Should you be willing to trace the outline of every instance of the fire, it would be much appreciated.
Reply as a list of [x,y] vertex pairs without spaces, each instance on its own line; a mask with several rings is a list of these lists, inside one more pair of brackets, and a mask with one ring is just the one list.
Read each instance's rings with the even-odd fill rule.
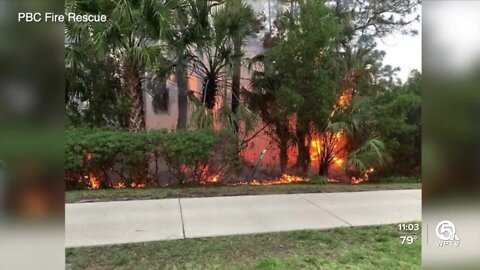
[[340,180],[331,178],[328,178],[327,181],[329,183],[340,183]]
[[283,174],[277,179],[270,180],[265,183],[268,185],[281,184],[296,183],[301,182],[305,182],[308,180],[300,176],[296,176],[285,174]]
[[[92,171],[90,172],[89,172],[88,176],[84,176],[88,181],[88,185],[87,189],[99,189],[100,187],[100,180],[96,174]],[[90,152],[86,152],[85,154],[84,152],[84,158],[86,161],[90,161],[92,158],[93,157],[91,153]]]
[[207,166],[206,164],[205,168],[203,168],[200,174],[202,179],[201,181],[203,184],[212,183],[218,183],[220,179],[220,175],[221,176],[219,172],[215,173],[211,172],[208,164]]
[[88,178],[88,182],[89,186],[88,189],[99,189],[100,187],[100,181],[98,177],[93,173],[92,172],[85,178]]
[[146,185],[143,183],[136,183],[134,182],[130,184],[130,187],[135,188],[144,188]]
[[321,142],[319,138],[315,138],[311,140],[310,147],[310,157],[311,161],[315,161],[319,159],[320,158],[321,148]]
[[209,176],[206,180],[206,182],[211,183],[218,183],[219,179],[219,174],[214,174],[216,175]]
[[336,157],[334,157],[333,160],[334,165],[339,166],[337,167],[342,167],[344,163],[344,160],[340,158]]
[[125,183],[121,182],[116,184],[112,187],[115,189],[121,189],[126,188],[126,187]]
[[[334,144],[332,150],[328,144],[326,145],[327,149],[330,149],[333,153],[332,165],[338,168],[343,168],[345,165],[345,158],[346,154],[344,150],[342,150],[347,142],[347,140],[343,132],[340,131],[332,135],[333,140]],[[310,155],[310,161],[319,161],[321,157],[323,149],[322,144],[322,137],[317,135],[312,138],[310,145],[310,149],[309,147]],[[327,134],[321,136],[330,136],[328,132]]]
[[350,105],[353,98],[353,90],[351,89],[345,89],[342,93],[337,100],[336,104],[333,107],[333,109],[330,115],[331,119],[333,117],[338,109],[342,109],[347,107]]
[[[88,181],[88,185],[87,189],[93,190],[94,189],[98,189],[101,187],[101,183],[99,178],[95,172],[96,171],[92,171],[87,175],[83,177]],[[127,186],[123,181],[119,181],[118,183],[112,185],[112,188],[117,189],[122,189],[127,187]],[[132,182],[129,186],[133,188],[143,188],[147,186],[143,183]],[[84,154],[84,159],[88,161],[92,159],[92,157],[93,157],[91,153],[88,152]]]
[[259,181],[255,179],[252,180],[247,182],[241,182],[229,184],[226,185],[237,186],[243,185],[258,186],[278,185],[281,184],[302,183],[307,183],[310,181],[309,179],[304,177],[285,174],[283,174],[278,178],[263,181]]
[[[143,188],[147,186],[143,183],[132,182],[128,187],[135,188]],[[115,189],[122,189],[127,188],[127,185],[123,182],[119,182],[113,185],[114,190]]]
[[361,176],[357,178],[358,177],[352,177],[351,182],[353,184],[359,184],[368,181],[369,178],[372,173],[376,171],[372,168],[370,168],[364,172]]
[[202,184],[212,184],[219,183],[220,179],[220,173],[215,173],[217,174],[209,175],[205,175],[204,177],[204,181],[203,179]]
[[337,103],[340,108],[344,108],[350,105],[353,97],[353,93],[351,89],[348,89],[344,90],[339,98]]

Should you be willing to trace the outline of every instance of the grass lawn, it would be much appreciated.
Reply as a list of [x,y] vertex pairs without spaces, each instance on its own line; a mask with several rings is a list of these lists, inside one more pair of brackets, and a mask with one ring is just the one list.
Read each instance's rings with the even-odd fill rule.
[[137,188],[115,189],[84,190],[70,191],[65,191],[65,199],[66,203],[86,202],[97,201],[132,200],[149,199],[177,198],[180,197],[204,197],[227,196],[250,195],[273,194],[309,193],[332,192],[343,192],[366,191],[382,190],[401,189],[421,189],[421,183],[384,183],[380,184],[367,183],[358,185],[336,184],[317,185],[311,184],[293,184],[262,186],[218,186],[202,187],[160,188]]
[[66,249],[66,269],[87,269],[91,270],[104,269],[236,269],[337,269],[421,269],[421,240],[419,231],[419,238],[411,245],[401,245],[397,225],[348,228],[342,228],[324,231],[302,231],[262,234],[168,241],[98,247]]

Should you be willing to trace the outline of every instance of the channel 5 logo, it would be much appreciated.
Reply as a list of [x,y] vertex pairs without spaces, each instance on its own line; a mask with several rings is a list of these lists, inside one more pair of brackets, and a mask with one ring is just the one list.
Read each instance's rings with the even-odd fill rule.
[[456,228],[452,221],[445,220],[438,223],[435,230],[437,237],[441,240],[436,242],[437,247],[448,247],[446,246],[454,247],[458,247],[460,243],[460,240],[456,232]]

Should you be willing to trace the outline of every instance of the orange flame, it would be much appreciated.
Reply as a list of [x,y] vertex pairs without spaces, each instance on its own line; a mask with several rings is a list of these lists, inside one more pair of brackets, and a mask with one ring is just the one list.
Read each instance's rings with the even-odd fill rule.
[[[135,188],[143,188],[147,186],[143,183],[132,182],[128,187]],[[115,189],[122,189],[127,188],[127,185],[123,182],[119,182],[113,185],[114,190]]]
[[370,168],[364,172],[361,176],[357,178],[358,177],[352,177],[351,182],[353,184],[359,184],[368,181],[369,178],[372,173],[376,171],[372,168]]
[[126,187],[125,183],[121,182],[118,183],[113,186],[114,189],[121,189],[126,188]]
[[252,186],[260,186],[277,185],[281,184],[302,183],[308,183],[310,180],[307,178],[299,176],[295,176],[286,174],[283,174],[278,178],[263,181],[259,181],[255,179],[254,179],[250,181],[233,183],[232,184],[228,184],[226,185],[237,186],[249,185]]
[[352,89],[345,89],[340,96],[337,103],[340,108],[344,108],[349,106],[351,103],[353,97],[353,93]]
[[327,181],[329,183],[340,183],[340,180],[331,178],[328,178]]
[[143,183],[138,183],[134,182],[130,184],[130,187],[135,188],[144,188],[146,185]]
[[219,174],[217,174],[207,177],[206,182],[209,183],[218,183],[220,177]]
[[336,103],[333,107],[333,109],[330,115],[330,117],[333,117],[338,109],[342,109],[347,107],[350,105],[353,98],[353,90],[351,89],[345,89],[339,97]]
[[310,146],[310,150],[309,148],[310,153],[310,157],[311,161],[315,161],[319,159],[320,159],[321,147],[321,142],[319,138],[313,138],[311,141]]
[[88,178],[88,185],[89,183],[88,189],[99,189],[100,187],[100,181],[98,177],[92,172],[90,172],[88,176],[85,177]]
[[[87,189],[99,189],[100,187],[100,181],[97,175],[92,171],[86,176],[83,177],[88,180],[88,185]],[[91,153],[90,152],[86,152],[85,154],[84,152],[84,159],[88,161],[90,161],[92,158],[93,157]]]
[[219,183],[220,179],[220,173],[218,173],[210,175],[206,175],[206,171],[205,174],[205,176],[203,176],[204,180],[200,182],[203,184],[212,184]]
[[342,167],[344,163],[344,159],[336,157],[334,157],[333,160],[334,165],[339,166],[337,167]]
[[209,165],[206,165],[201,172],[202,180],[200,181],[204,184],[211,183],[218,183],[220,179],[220,174],[219,172],[215,173],[212,173],[210,170]]

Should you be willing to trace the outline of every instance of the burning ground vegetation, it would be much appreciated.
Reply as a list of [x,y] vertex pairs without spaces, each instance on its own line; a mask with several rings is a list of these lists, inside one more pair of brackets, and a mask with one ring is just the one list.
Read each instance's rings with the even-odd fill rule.
[[[194,183],[200,185],[212,185],[243,186],[247,185],[256,186],[262,186],[288,184],[304,184],[311,183],[312,174],[299,175],[284,173],[276,177],[267,176],[265,171],[259,170],[257,177],[253,176],[244,176],[237,180],[227,181],[221,172],[215,172],[207,165],[200,171],[199,175],[194,177],[198,181],[186,181],[186,183]],[[116,189],[131,188],[144,188],[148,186],[165,186],[176,185],[171,181],[166,182],[149,180],[145,181],[148,178],[140,180],[133,180],[126,181],[116,177],[111,169],[109,173],[109,177],[105,177],[105,172],[101,172],[93,170],[84,176],[83,182],[85,183],[85,188],[89,189],[112,188]],[[330,169],[332,177],[325,178],[328,183],[341,183],[360,184],[369,180],[369,177],[376,171],[372,168],[370,168],[358,176],[352,176],[348,178],[345,173],[346,157],[333,156]],[[313,139],[310,145],[310,157],[313,163],[321,159],[320,143],[320,139]],[[188,167],[184,167],[185,174],[190,175]],[[316,167],[313,165],[312,170]],[[252,169],[252,166],[247,167]]]
[[[67,186],[75,188],[95,189],[106,188],[120,189],[127,188],[143,188],[151,186],[193,185],[260,186],[290,184],[297,183],[301,184],[312,183],[312,179],[321,179],[320,184],[339,183],[360,184],[369,180],[375,172],[375,167],[364,167],[360,170],[356,170],[357,164],[349,160],[349,140],[350,136],[342,129],[322,133],[312,132],[304,142],[308,153],[308,165],[306,169],[298,165],[299,151],[297,147],[288,146],[285,167],[279,170],[278,161],[279,147],[274,147],[273,140],[263,137],[258,132],[258,138],[254,137],[239,153],[237,148],[230,146],[239,142],[221,134],[221,129],[206,131],[189,131],[173,132],[159,131],[152,133],[138,133],[103,131],[97,134],[86,131],[70,131],[81,138],[81,143],[72,146],[81,158],[76,159],[77,164],[66,170]],[[344,91],[333,108],[330,118],[334,118],[337,112],[350,106],[352,98],[351,91]],[[289,118],[289,127],[295,129],[295,118]],[[233,171],[230,167],[236,167]]]

